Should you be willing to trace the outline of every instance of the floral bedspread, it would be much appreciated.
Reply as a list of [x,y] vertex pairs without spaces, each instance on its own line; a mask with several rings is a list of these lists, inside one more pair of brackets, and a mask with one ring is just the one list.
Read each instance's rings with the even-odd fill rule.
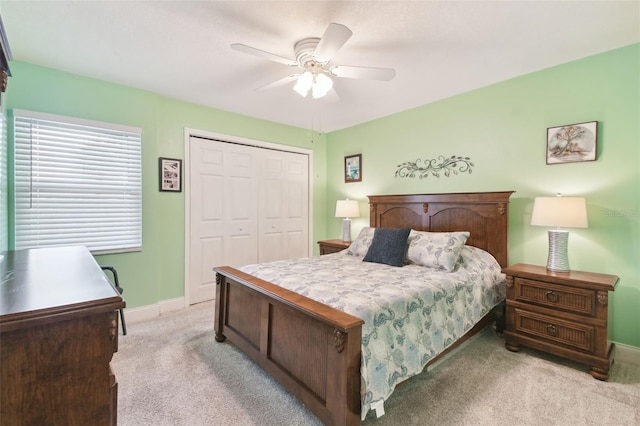
[[396,267],[362,261],[362,257],[350,255],[345,251],[334,254],[244,266],[243,271],[363,319],[362,342],[362,420],[372,407],[389,397],[397,384],[422,371],[426,363],[452,344],[504,298],[504,276],[498,263],[488,252],[465,245],[458,264],[451,273],[412,264]]

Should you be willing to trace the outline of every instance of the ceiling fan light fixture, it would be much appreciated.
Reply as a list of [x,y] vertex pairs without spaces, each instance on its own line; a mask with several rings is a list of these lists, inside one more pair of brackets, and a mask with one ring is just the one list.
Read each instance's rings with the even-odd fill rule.
[[306,97],[313,84],[314,78],[310,71],[305,71],[304,73],[298,76],[297,81],[294,87],[294,91],[295,91],[303,97]]
[[331,78],[324,74],[321,73],[316,75],[314,79],[314,83],[312,87],[312,95],[314,99],[320,98],[326,95],[333,86],[333,82]]
[[370,80],[389,81],[395,77],[395,70],[390,68],[365,67],[361,66],[342,66],[333,64],[332,60],[337,51],[346,43],[353,34],[351,30],[342,24],[330,23],[321,38],[312,37],[299,40],[294,46],[295,61],[290,59],[246,45],[238,43],[231,44],[231,49],[266,59],[274,62],[295,67],[303,72],[298,71],[255,90],[264,90],[282,86],[295,80],[294,91],[306,98],[310,91],[314,99],[322,98],[332,91],[330,97],[334,102],[339,98],[333,89],[333,78],[370,79]]
[[305,98],[311,90],[314,100],[320,98],[326,95],[333,86],[333,82],[331,78],[325,74],[310,71],[306,71],[298,77],[293,90]]

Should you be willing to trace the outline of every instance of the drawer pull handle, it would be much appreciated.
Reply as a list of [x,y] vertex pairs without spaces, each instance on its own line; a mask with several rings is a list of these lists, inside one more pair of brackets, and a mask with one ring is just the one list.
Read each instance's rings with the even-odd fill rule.
[[554,336],[554,337],[558,335],[557,328],[552,324],[548,324],[546,328],[547,328],[547,333],[552,336]]
[[558,294],[553,291],[547,291],[546,293],[546,297],[548,301],[555,303],[558,302],[559,298]]

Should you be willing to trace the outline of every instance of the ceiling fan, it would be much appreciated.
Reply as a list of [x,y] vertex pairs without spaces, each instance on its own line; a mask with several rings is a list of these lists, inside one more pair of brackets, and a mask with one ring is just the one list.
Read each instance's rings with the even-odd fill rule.
[[351,30],[342,24],[330,23],[321,38],[306,38],[297,42],[294,47],[295,60],[287,58],[249,46],[239,43],[231,44],[231,48],[237,51],[260,57],[279,63],[301,69],[296,72],[256,89],[261,90],[271,89],[296,81],[294,90],[305,98],[310,92],[314,98],[320,98],[328,94],[333,85],[332,77],[389,81],[395,77],[395,70],[388,68],[336,65],[331,63],[331,59],[353,34]]

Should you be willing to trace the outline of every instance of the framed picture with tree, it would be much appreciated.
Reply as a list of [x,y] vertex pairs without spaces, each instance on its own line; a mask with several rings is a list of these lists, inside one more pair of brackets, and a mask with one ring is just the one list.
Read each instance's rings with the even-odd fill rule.
[[556,164],[576,162],[592,161],[596,161],[597,145],[597,121],[586,122],[548,128],[547,132],[546,164]]

